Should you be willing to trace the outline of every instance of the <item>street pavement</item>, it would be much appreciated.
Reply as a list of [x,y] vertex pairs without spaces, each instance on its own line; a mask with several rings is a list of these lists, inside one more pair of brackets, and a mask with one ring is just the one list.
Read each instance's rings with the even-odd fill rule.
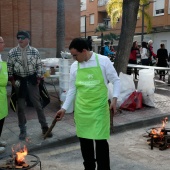
[[[9,113],[5,120],[2,134],[1,139],[7,142],[6,152],[0,155],[0,159],[6,157],[12,153],[11,148],[19,144],[26,145],[28,149],[28,153],[34,152],[37,150],[41,150],[49,147],[56,146],[63,146],[68,144],[74,142],[78,141],[75,130],[75,126],[74,122],[73,113],[69,113],[65,115],[62,121],[56,123],[55,127],[53,129],[53,138],[48,138],[44,140],[43,137],[41,127],[38,121],[36,111],[31,107],[26,107],[27,127],[27,138],[25,141],[21,141],[18,139],[19,131],[17,116],[16,112],[15,114],[9,107]],[[113,119],[114,129],[114,133],[110,133],[113,135],[120,132],[127,131],[133,129],[144,127],[155,124],[160,124],[161,120],[166,116],[170,118],[170,87],[165,83],[161,82],[157,79],[157,85],[161,85],[156,88],[155,95],[155,108],[145,106],[141,109],[133,112],[123,110],[115,114]],[[50,126],[54,118],[56,113],[60,107],[60,103],[58,98],[58,94],[54,91],[53,86],[47,85],[47,88],[51,96],[51,101],[49,105],[44,109],[48,124]],[[11,88],[9,85],[7,88],[8,94],[8,99],[10,94]]]

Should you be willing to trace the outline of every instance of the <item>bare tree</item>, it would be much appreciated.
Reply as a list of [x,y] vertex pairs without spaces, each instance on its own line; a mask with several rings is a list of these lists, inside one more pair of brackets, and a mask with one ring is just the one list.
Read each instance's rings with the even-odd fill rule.
[[64,51],[65,49],[65,5],[64,0],[57,0],[57,19],[56,34],[56,41],[57,39],[56,46],[57,44],[56,53],[56,58],[61,58],[61,54],[60,56],[61,51]]

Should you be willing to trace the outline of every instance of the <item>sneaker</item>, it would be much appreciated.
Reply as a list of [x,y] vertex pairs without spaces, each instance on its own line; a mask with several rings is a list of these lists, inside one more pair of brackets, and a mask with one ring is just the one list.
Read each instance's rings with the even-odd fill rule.
[[0,141],[0,147],[5,147],[7,144],[5,141]]
[[19,139],[21,140],[25,140],[26,136],[26,132],[21,132],[19,135]]
[[5,147],[0,147],[0,154],[4,152],[5,152]]
[[[42,130],[42,134],[45,135],[49,128],[47,127],[43,127]],[[53,136],[52,132],[50,132],[47,136],[48,138],[49,136],[49,138]]]

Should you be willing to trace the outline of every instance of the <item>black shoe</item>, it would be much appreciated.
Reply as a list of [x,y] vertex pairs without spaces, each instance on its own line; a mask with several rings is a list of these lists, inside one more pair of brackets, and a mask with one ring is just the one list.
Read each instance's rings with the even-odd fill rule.
[[[42,134],[45,135],[49,128],[47,127],[43,127],[42,130]],[[53,136],[52,132],[51,132],[45,137],[49,137],[49,138]]]
[[21,140],[25,140],[26,136],[26,132],[21,132],[19,135],[19,139]]

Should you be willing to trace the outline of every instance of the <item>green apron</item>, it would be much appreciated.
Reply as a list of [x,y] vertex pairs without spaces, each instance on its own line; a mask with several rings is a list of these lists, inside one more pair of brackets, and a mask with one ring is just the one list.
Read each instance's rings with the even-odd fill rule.
[[7,93],[6,88],[8,80],[7,67],[7,66],[6,62],[0,62],[0,68],[1,66],[0,73],[0,119],[1,119],[7,116],[8,112],[8,106],[7,97]]
[[96,57],[97,66],[88,68],[80,68],[79,63],[78,64],[77,74],[76,78],[76,82],[75,84],[77,89],[76,96],[74,114],[76,126],[76,132],[78,137],[90,139],[108,139],[110,135],[110,115],[108,101],[108,90],[105,84],[101,69],[99,65],[98,58],[97,54]]

